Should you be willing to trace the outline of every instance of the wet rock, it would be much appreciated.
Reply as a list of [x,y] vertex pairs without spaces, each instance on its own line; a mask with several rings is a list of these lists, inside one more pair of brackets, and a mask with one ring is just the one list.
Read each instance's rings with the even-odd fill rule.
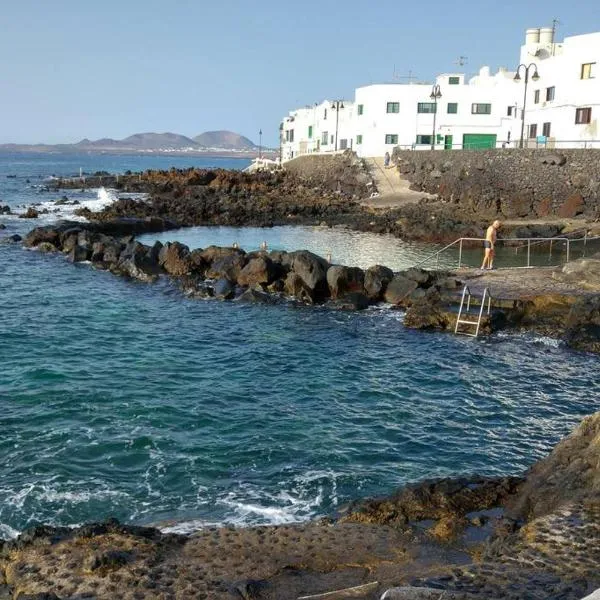
[[302,250],[287,254],[291,261],[291,270],[300,278],[315,300],[324,298],[328,296],[327,275],[327,271],[329,266],[326,260],[321,257],[306,250]]
[[13,235],[8,236],[1,239],[0,242],[1,243],[5,244],[9,244],[18,243],[22,241],[22,237],[21,236],[17,234],[13,234]]
[[68,261],[73,263],[80,262],[88,261],[91,256],[91,251],[83,247],[76,245],[69,253],[67,259]]
[[11,210],[9,206],[7,205],[0,205],[0,215],[5,214],[3,215],[7,215],[11,214]]
[[397,305],[401,305],[410,295],[418,287],[418,283],[412,279],[406,277],[403,275],[399,274],[394,276],[387,286],[384,296],[385,301],[390,304]]
[[251,259],[240,272],[237,278],[238,284],[245,286],[253,286],[257,284],[262,284],[269,285],[274,281],[277,275],[277,269],[271,258],[262,256]]
[[567,318],[564,339],[570,347],[579,350],[600,353],[600,294],[595,296],[579,298],[573,305]]
[[34,229],[27,234],[24,241],[24,245],[28,247],[34,247],[43,242],[48,242],[58,247],[60,246],[60,233],[56,228],[49,226],[44,227],[39,227]]
[[19,218],[26,219],[36,219],[38,218],[40,213],[34,208],[33,207],[29,207],[25,213],[19,215]]
[[235,294],[236,287],[234,283],[229,279],[223,278],[215,282],[213,286],[213,293],[215,298],[223,300],[229,300],[234,298]]
[[0,230],[2,230],[6,229],[6,225],[5,225],[2,223],[0,223]]
[[249,288],[242,293],[236,300],[237,302],[249,304],[272,304],[276,302],[276,298],[275,298],[270,294],[259,290],[255,288]]
[[170,274],[174,276],[184,276],[191,272],[191,264],[189,248],[185,245],[178,242],[168,242],[159,250],[159,264]]
[[354,311],[363,310],[369,307],[372,301],[364,294],[359,292],[349,292],[338,298],[331,303],[332,307],[339,310]]
[[553,278],[562,281],[567,281],[576,282],[584,288],[596,291],[600,291],[600,259],[596,258],[586,258],[570,262],[564,265],[562,269],[553,273]]
[[49,242],[41,242],[37,247],[38,251],[45,253],[53,252],[57,252],[58,250],[55,245]]
[[389,283],[393,278],[394,275],[392,270],[384,266],[378,265],[367,268],[364,277],[364,288],[367,295],[373,300],[377,301],[382,299]]
[[410,328],[423,330],[438,329],[447,329],[451,322],[449,314],[442,307],[440,303],[424,294],[419,297],[413,296],[411,305],[407,309],[404,320],[404,325]]
[[327,282],[332,299],[336,299],[349,293],[357,293],[362,294],[364,291],[364,279],[365,275],[361,268],[336,265],[328,268],[326,274]]
[[206,271],[206,278],[215,279],[226,278],[235,283],[246,265],[247,259],[245,254],[236,252],[233,252],[229,254],[216,259],[208,268]]
[[311,304],[315,302],[315,297],[314,292],[296,272],[289,272],[284,281],[283,289],[285,294],[307,303]]

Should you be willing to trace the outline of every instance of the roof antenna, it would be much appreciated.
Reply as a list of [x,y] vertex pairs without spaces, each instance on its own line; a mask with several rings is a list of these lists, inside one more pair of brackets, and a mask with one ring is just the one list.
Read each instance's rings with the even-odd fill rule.
[[468,61],[468,57],[464,56],[461,55],[454,63],[456,65],[461,67],[465,65]]
[[552,56],[556,55],[555,54],[555,38],[557,27],[557,26],[561,24],[559,20],[555,18],[554,18],[552,22]]

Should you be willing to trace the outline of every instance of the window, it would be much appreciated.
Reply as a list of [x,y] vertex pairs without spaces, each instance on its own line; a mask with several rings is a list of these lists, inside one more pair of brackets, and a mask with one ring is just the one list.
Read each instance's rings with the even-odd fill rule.
[[447,106],[447,113],[450,114],[457,114],[458,104],[456,103],[448,103]]
[[324,111],[324,115],[323,119],[326,120],[327,120],[327,110],[325,107]]
[[386,111],[388,113],[399,113],[399,103],[397,102],[387,102],[387,106]]
[[596,62],[592,63],[588,63],[582,64],[581,69],[581,79],[591,79],[595,78],[596,66]]
[[356,138],[356,143],[357,145],[361,145],[363,141],[363,136],[361,135],[357,135]]
[[294,142],[294,130],[292,129],[293,130],[289,130],[289,142],[292,143]]
[[459,85],[460,83],[460,77],[455,76],[451,76],[450,78],[449,76],[449,84],[452,85]]
[[290,140],[290,131],[288,130],[285,131],[285,136],[286,142],[289,142]]
[[485,103],[476,103],[472,104],[472,111],[471,109],[472,114],[482,114],[487,115],[491,114],[491,104]]
[[551,86],[553,87],[548,87],[546,90],[546,101],[553,101],[555,98],[555,86]]
[[590,106],[585,108],[580,108],[576,109],[576,113],[575,122],[577,124],[589,124],[591,121],[591,112],[592,110]]
[[417,135],[416,138],[416,144],[418,144],[431,145],[432,141],[432,137],[430,133],[429,135]]
[[543,123],[542,135],[545,137],[550,137],[551,133],[551,124],[550,122],[547,122]]
[[334,142],[334,136],[333,133],[330,137],[330,141],[332,145]]
[[394,145],[398,143],[398,135],[396,134],[386,134],[385,137],[385,144],[394,144]]
[[313,135],[313,126],[309,126],[308,129],[308,138],[311,139],[312,139]]
[[530,124],[528,127],[528,138],[531,139],[535,139],[537,136],[537,124]]
[[323,146],[328,145],[329,137],[329,135],[327,131],[324,131],[322,134],[321,143]]
[[346,150],[348,147],[348,140],[345,138],[339,140],[339,149],[342,150]]
[[535,90],[534,95],[534,103],[537,104],[540,102],[540,90],[538,89],[539,90]]
[[418,108],[417,112],[420,113],[432,113],[436,112],[436,103],[430,102],[421,102],[419,103],[418,104]]
[[359,116],[363,115],[364,111],[364,106],[363,104],[359,104],[357,108],[357,113]]
[[507,109],[507,116],[512,117],[512,116],[516,116],[516,109],[517,107],[513,105],[514,106],[508,106]]

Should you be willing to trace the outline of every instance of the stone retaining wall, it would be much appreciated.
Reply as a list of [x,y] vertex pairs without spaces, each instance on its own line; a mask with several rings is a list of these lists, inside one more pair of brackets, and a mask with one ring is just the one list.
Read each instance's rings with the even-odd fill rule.
[[437,194],[445,200],[459,203],[465,208],[484,216],[510,218],[534,217],[539,218],[552,216],[570,218],[579,215],[595,218],[600,218],[600,150],[530,150],[504,149],[481,151],[454,150],[450,151],[404,151],[395,149],[393,156],[401,174],[411,182],[413,189]]

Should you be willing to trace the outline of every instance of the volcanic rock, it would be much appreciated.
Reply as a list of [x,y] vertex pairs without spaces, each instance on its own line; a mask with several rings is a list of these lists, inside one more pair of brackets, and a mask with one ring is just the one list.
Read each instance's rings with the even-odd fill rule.
[[252,286],[256,284],[263,284],[268,285],[273,282],[277,275],[277,270],[272,260],[267,256],[259,256],[250,260],[238,275],[237,280],[240,285],[248,286]]
[[326,275],[331,297],[335,299],[350,292],[364,293],[364,279],[365,275],[361,268],[336,265],[328,268]]
[[168,242],[159,250],[159,264],[170,274],[174,276],[183,276],[188,274],[191,269],[191,264],[189,248],[185,245],[178,242]]
[[394,275],[392,270],[384,266],[379,265],[375,265],[368,268],[364,276],[364,288],[367,295],[374,300],[378,300],[382,299],[389,283],[393,278]]
[[396,274],[388,284],[385,293],[384,298],[386,302],[395,305],[401,305],[405,299],[409,297],[412,292],[418,287],[418,283],[412,279],[408,278],[400,274]]

